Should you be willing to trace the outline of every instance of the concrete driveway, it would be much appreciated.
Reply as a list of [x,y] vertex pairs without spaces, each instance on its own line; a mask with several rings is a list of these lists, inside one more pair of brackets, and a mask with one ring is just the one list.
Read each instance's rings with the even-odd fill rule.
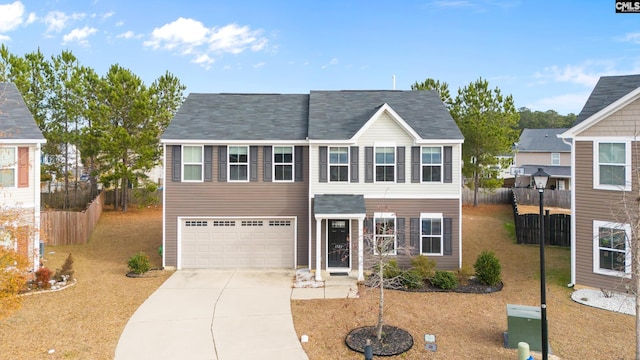
[[143,359],[237,360],[244,359],[308,359],[298,339],[294,329],[290,305],[293,270],[203,270],[191,271],[184,270],[176,272],[141,305],[128,322],[119,340],[115,355],[116,360]]

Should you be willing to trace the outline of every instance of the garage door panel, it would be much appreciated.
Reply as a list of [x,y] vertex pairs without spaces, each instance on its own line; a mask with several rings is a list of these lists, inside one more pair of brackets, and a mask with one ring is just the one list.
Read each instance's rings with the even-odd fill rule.
[[266,218],[226,219],[213,219],[202,219],[184,220],[182,224],[181,239],[181,246],[182,268],[292,268],[294,264],[295,219],[270,219]]

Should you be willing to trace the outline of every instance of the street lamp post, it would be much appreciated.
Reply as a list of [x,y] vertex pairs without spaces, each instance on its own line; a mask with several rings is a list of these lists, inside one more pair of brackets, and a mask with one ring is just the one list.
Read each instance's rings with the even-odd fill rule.
[[550,175],[543,171],[543,168],[538,168],[538,171],[532,175],[540,196],[539,203],[540,211],[540,215],[539,219],[540,223],[540,272],[541,294],[541,332],[542,360],[548,360],[548,335],[546,309],[546,289],[545,266],[544,246],[545,244],[544,217],[544,213],[543,196],[546,185]]

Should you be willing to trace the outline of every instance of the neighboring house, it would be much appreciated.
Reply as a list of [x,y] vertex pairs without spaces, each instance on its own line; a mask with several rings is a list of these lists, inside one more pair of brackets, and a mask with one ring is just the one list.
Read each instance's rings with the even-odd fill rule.
[[[461,148],[464,138],[435,91],[313,91],[308,94],[190,94],[160,139],[164,146],[165,182],[164,192],[163,265],[180,269],[226,267],[285,268],[305,267],[332,272],[356,271],[363,279],[364,238],[391,239],[396,249],[410,244],[414,255],[422,253],[436,260],[439,269],[458,269],[461,265]],[[400,264],[408,265],[411,257],[398,254]],[[321,280],[321,271],[316,271],[316,278]]]
[[625,198],[632,201],[631,211],[637,212],[638,183],[633,172],[637,171],[636,159],[638,155],[635,145],[640,131],[640,75],[601,77],[572,127],[558,136],[571,142],[573,150],[571,159],[573,186],[571,205],[572,213],[571,282],[576,285],[625,291],[625,280],[631,277],[631,250],[629,242],[632,224],[628,223],[622,215],[620,201]]
[[515,187],[526,187],[533,186],[533,181],[531,175],[536,172],[541,168],[550,175],[547,188],[562,190],[571,190],[571,146],[556,135],[566,132],[567,128],[551,128],[549,129],[524,129],[520,136],[519,140],[515,147],[515,167],[519,172],[515,181]]
[[15,85],[10,83],[0,83],[0,209],[4,221],[0,222],[0,244],[7,246],[13,246],[16,251],[28,257],[34,270],[38,268],[40,261],[39,257],[40,199],[40,171],[41,147],[45,140],[32,115],[28,109],[19,91]]

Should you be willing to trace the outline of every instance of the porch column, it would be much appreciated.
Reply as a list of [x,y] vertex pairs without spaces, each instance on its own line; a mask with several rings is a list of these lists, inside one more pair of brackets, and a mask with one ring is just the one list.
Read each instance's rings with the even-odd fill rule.
[[363,269],[364,263],[364,254],[363,250],[364,244],[364,239],[363,224],[364,218],[358,218],[358,274],[357,281],[364,281]]
[[321,225],[322,219],[320,219],[316,218],[316,267],[315,280],[318,281],[322,281],[321,268],[321,253],[322,255],[321,246]]

